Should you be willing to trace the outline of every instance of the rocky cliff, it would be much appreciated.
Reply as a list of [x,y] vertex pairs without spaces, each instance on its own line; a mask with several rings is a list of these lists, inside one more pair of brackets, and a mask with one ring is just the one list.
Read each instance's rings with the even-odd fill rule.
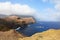
[[1,18],[0,19],[0,40],[18,40],[18,38],[23,38],[28,36],[21,34],[23,33],[20,33],[13,29],[15,29],[19,27],[21,27],[23,29],[29,26],[26,26],[30,24],[30,23],[34,23],[36,21],[34,19],[30,17],[29,18],[25,17],[27,18],[21,18],[17,16],[7,16],[9,17]]

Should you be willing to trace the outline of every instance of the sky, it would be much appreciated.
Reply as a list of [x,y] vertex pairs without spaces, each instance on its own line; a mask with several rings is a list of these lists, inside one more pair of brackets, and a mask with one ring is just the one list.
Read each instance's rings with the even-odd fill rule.
[[42,21],[51,21],[58,22],[56,21],[60,22],[60,0],[0,0],[0,14],[4,14],[8,15],[13,14],[24,15],[28,15],[33,16],[37,19],[35,20]]

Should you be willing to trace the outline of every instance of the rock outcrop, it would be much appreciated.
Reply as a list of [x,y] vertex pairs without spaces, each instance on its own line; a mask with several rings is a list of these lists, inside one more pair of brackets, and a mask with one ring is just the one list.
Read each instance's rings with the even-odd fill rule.
[[22,23],[25,22],[25,24],[35,23],[35,19],[32,17],[21,17],[23,18],[16,16],[11,16],[4,18],[8,21],[14,21],[18,23]]
[[17,39],[20,40],[60,40],[60,30],[57,30],[51,29],[46,31],[41,33],[37,33],[33,35],[30,37],[26,37],[22,39],[22,38]]
[[[0,18],[0,31],[1,29],[3,30],[5,29],[6,29],[6,28],[8,29],[19,28],[17,27],[25,28],[30,24],[35,23],[35,20],[31,17],[27,18],[29,17],[21,18],[17,16],[8,16],[10,17],[2,18],[4,19]],[[2,28],[4,28],[4,29],[3,29]]]
[[26,18],[22,18],[15,16],[11,16],[4,18],[0,18],[0,40],[18,40],[19,36],[21,38],[26,37],[28,36],[21,34],[23,33],[19,33],[15,30],[13,29],[20,27],[24,29],[24,28],[29,27],[27,25],[34,23],[35,23],[35,21],[32,17]]

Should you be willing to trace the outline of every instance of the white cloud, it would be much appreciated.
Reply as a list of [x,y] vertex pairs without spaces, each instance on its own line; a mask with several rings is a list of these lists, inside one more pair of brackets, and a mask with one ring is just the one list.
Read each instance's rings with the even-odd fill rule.
[[[50,3],[55,6],[52,6],[55,8],[48,8],[44,10],[45,15],[44,13],[43,15],[44,15],[43,19],[45,20],[48,21],[60,21],[60,0],[46,0],[44,1]],[[46,19],[44,19],[44,18],[45,18]]]
[[50,0],[50,2],[55,3],[60,3],[60,0]]
[[[57,4],[55,3],[54,9],[55,8],[55,10],[50,8],[47,8],[44,10],[43,13],[36,12],[36,10],[27,5],[21,5],[21,4],[12,4],[11,2],[0,2],[0,14],[7,14],[7,15],[10,15],[10,14],[20,14],[20,15],[32,15],[37,18],[36,19],[40,20],[40,21],[60,21],[60,11],[59,12],[57,10],[60,10],[60,4],[58,3]],[[59,4],[58,6],[57,4]],[[55,10],[56,10],[56,11]]]
[[35,14],[35,9],[32,8],[27,5],[15,4],[10,3],[12,2],[0,2],[0,14],[8,14],[6,15],[14,14],[27,15],[33,15],[34,12]]
[[56,10],[60,11],[60,4],[56,4],[55,7]]
[[39,19],[37,20],[44,21],[60,21],[60,12],[58,12],[52,9],[48,8],[44,10],[43,13],[39,13],[35,15],[38,15],[35,17]]
[[54,8],[57,8],[55,9],[60,10],[60,0],[45,0],[42,2],[48,2],[54,4]]
[[58,10],[59,12],[60,10],[60,0],[49,0],[49,3],[50,1],[53,5],[54,3],[54,8]]
[[47,2],[56,3],[60,3],[60,0],[42,0],[43,2]]

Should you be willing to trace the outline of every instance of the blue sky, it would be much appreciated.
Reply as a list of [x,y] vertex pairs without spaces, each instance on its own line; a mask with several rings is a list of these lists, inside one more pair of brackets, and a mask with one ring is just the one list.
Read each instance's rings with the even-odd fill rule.
[[8,1],[8,2],[21,4],[24,5],[22,4],[26,4],[35,9],[39,11],[44,9],[47,8],[53,8],[53,4],[52,4],[48,2],[44,2],[41,0],[0,0],[0,2],[4,2]]
[[19,14],[22,15],[20,14],[24,15],[22,14],[26,15],[30,15],[34,16],[37,20],[42,21],[60,21],[60,0],[0,0],[0,13],[3,14],[9,14],[7,15],[15,13],[15,14]]

